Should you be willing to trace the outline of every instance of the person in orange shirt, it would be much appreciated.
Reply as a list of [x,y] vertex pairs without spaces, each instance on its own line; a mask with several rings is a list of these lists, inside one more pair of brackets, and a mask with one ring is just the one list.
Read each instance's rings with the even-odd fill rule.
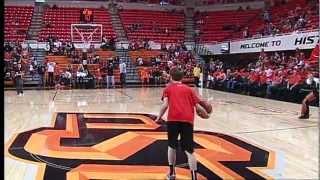
[[238,86],[240,90],[240,92],[244,93],[248,92],[248,84],[249,78],[248,80],[249,72],[245,69],[241,69],[240,71],[236,71],[235,74],[235,82],[236,80],[235,84],[232,85],[233,89],[236,89]]
[[248,95],[255,95],[258,89],[259,85],[260,76],[259,73],[261,71],[251,71],[248,77],[249,80],[248,85]]
[[220,70],[217,70],[213,72],[212,75],[213,79],[212,77],[212,85],[211,83],[212,88],[215,88],[219,74],[220,74]]
[[217,75],[216,82],[219,87],[223,86],[224,85],[227,78],[226,74],[223,69],[219,71]]
[[85,19],[86,22],[90,22],[91,20],[92,11],[88,9],[85,9],[83,12]]
[[149,84],[150,74],[147,68],[143,68],[140,73],[142,84],[142,85]]

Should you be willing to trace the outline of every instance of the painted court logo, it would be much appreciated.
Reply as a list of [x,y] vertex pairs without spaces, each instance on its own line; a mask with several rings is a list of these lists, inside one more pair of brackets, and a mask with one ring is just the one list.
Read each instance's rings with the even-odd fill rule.
[[[167,161],[167,155],[166,126],[154,123],[155,116],[143,114],[97,114],[89,113],[85,114],[79,113],[57,113],[55,118],[53,127],[45,127],[36,129],[18,134],[10,143],[7,150],[10,156],[14,158],[30,162],[39,165],[38,179],[55,180],[110,179],[164,179],[168,170]],[[195,152],[198,162],[198,172],[199,179],[265,179],[270,178],[261,172],[260,169],[273,168],[274,164],[274,153],[255,146],[233,137],[227,135],[209,132],[195,131],[194,142],[195,140]],[[187,164],[187,160],[184,153],[178,153],[177,160],[177,179],[189,179],[189,172]]]

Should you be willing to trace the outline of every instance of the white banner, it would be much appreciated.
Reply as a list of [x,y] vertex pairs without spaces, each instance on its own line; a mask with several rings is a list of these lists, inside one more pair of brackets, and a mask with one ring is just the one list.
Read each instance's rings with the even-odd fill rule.
[[268,37],[256,39],[245,40],[239,41],[235,41],[230,43],[230,52],[231,54],[238,53],[243,53],[260,52],[262,48],[266,51],[274,51],[295,50],[296,48],[303,49],[311,49],[315,47],[315,46],[319,41],[319,32],[314,31],[312,32],[293,33],[291,34],[278,36]]
[[157,43],[153,41],[149,41],[149,45],[151,49],[156,50],[160,50],[161,48],[161,44],[159,43]]
[[229,47],[228,43],[219,43],[217,44],[204,44],[203,47],[207,49],[209,51],[214,54],[223,54],[222,50],[225,49],[229,48],[228,45]]
[[33,43],[27,43],[31,49],[43,49],[47,51],[49,50],[49,43],[45,42],[37,42],[39,43],[35,42]]

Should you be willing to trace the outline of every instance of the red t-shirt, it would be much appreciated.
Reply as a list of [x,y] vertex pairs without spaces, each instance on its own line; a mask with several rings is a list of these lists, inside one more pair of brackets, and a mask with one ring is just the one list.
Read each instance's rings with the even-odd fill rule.
[[299,83],[300,84],[302,80],[302,78],[300,74],[296,73],[296,74],[289,75],[288,81],[290,85],[292,85],[296,83]]
[[260,84],[262,84],[263,85],[267,83],[268,78],[267,78],[266,74],[262,74],[262,76],[261,74],[259,80]]
[[259,82],[259,78],[260,78],[258,73],[254,72],[252,72],[251,74],[250,72],[249,79],[251,82]]
[[172,121],[187,122],[193,124],[194,120],[194,115],[195,105],[200,102],[200,100],[197,94],[188,86],[184,84],[180,83],[171,83],[164,89],[162,98],[163,98],[167,97],[169,106],[168,109],[168,115],[167,119],[168,121]]

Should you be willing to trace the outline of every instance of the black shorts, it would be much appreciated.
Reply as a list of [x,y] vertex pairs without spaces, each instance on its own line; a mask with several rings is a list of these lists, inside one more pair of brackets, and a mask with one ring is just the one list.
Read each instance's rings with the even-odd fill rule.
[[176,148],[178,144],[178,137],[180,134],[180,141],[182,150],[191,153],[193,153],[194,146],[193,137],[193,125],[189,123],[183,122],[174,122],[168,121],[167,124],[168,142],[168,146],[174,149],[176,149]]

